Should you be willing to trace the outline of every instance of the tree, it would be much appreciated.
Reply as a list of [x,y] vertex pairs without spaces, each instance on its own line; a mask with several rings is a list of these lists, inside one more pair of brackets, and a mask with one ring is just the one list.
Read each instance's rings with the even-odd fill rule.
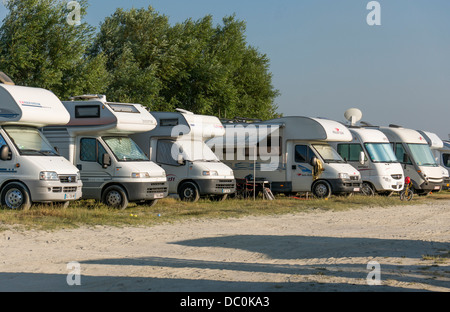
[[108,88],[108,97],[113,100],[127,100],[144,104],[152,110],[172,110],[176,107],[187,109],[196,113],[218,115],[222,117],[240,116],[245,117],[270,118],[274,116],[276,108],[274,101],[278,94],[272,85],[268,58],[247,44],[245,37],[245,23],[237,20],[232,16],[223,19],[223,25],[214,26],[212,16],[207,16],[196,21],[189,19],[184,22],[171,26],[167,17],[156,12],[151,6],[146,9],[133,9],[126,11],[119,9],[102,23],[92,51],[93,57],[104,53],[107,58],[107,69],[111,76],[111,83]]
[[[86,23],[78,25],[70,25],[67,21],[67,17],[71,12],[67,6],[67,2],[55,0],[8,0],[6,6],[9,11],[0,28],[0,58],[1,70],[11,77],[16,84],[45,88],[51,90],[63,100],[72,95],[87,93],[100,93],[104,91],[108,82],[108,73],[105,66],[106,58],[100,53],[93,57],[86,53],[95,35],[95,29]],[[87,0],[79,0],[81,18],[86,14]]]

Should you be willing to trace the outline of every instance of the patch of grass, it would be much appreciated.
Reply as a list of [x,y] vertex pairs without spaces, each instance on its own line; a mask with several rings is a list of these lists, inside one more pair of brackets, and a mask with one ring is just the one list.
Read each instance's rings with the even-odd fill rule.
[[188,203],[172,198],[161,199],[154,207],[134,204],[130,204],[126,210],[116,210],[92,200],[82,200],[71,203],[68,208],[42,204],[32,206],[28,211],[0,209],[0,231],[8,229],[12,227],[17,228],[45,230],[51,230],[65,228],[75,228],[81,226],[94,226],[98,225],[113,226],[152,226],[157,224],[177,222],[190,219],[213,218],[237,218],[249,215],[273,215],[318,211],[340,211],[365,207],[389,207],[399,205],[408,205],[421,204],[434,201],[450,200],[450,192],[442,192],[424,197],[415,196],[411,202],[400,201],[398,196],[377,196],[369,197],[358,195],[348,197],[340,196],[334,196],[327,200],[311,198],[292,198],[279,196],[273,201],[259,199],[230,199],[220,202],[202,199],[195,203]]

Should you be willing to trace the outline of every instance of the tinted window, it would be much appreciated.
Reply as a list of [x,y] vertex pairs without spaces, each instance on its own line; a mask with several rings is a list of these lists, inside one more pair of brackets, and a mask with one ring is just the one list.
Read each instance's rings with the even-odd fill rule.
[[315,155],[309,146],[305,145],[296,145],[295,148],[295,162],[305,163],[309,163],[311,158]]
[[348,161],[359,161],[359,157],[361,152],[363,150],[360,144],[339,144],[337,150],[341,157]]

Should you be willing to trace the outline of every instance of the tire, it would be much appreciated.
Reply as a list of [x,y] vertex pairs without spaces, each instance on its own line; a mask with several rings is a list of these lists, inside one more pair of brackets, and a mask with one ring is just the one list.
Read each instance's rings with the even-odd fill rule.
[[115,185],[106,188],[103,193],[102,197],[102,201],[105,205],[122,210],[126,209],[128,205],[128,199],[127,195],[125,191],[122,187]]
[[331,195],[331,187],[329,183],[325,181],[319,181],[315,183],[314,183],[312,187],[312,192],[315,197],[320,198],[329,198]]
[[374,196],[375,194],[375,193],[374,189],[370,183],[364,182],[362,184],[361,190],[361,194],[367,196]]
[[28,210],[31,206],[31,198],[28,189],[21,183],[17,182],[13,182],[6,185],[1,192],[0,196],[1,204],[6,207],[10,209],[21,210]]
[[408,191],[402,190],[400,193],[400,200],[406,200],[408,201],[412,200],[413,196],[414,196],[414,192],[410,189],[406,190]]
[[199,191],[197,187],[194,183],[190,182],[184,182],[180,187],[178,193],[179,196],[182,201],[193,202],[197,202],[200,197]]

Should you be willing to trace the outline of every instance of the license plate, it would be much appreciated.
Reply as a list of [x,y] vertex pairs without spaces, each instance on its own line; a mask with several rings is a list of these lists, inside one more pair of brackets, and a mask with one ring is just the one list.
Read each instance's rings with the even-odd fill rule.
[[222,193],[230,193],[231,190],[229,189],[222,189]]
[[71,194],[66,194],[64,195],[64,199],[75,199],[76,195],[75,193]]
[[355,192],[359,192],[360,190],[360,188],[354,188],[353,191]]
[[437,190],[441,188],[439,186],[435,186],[434,189]]
[[164,194],[162,193],[155,193],[154,196],[154,198],[163,198],[164,196]]

